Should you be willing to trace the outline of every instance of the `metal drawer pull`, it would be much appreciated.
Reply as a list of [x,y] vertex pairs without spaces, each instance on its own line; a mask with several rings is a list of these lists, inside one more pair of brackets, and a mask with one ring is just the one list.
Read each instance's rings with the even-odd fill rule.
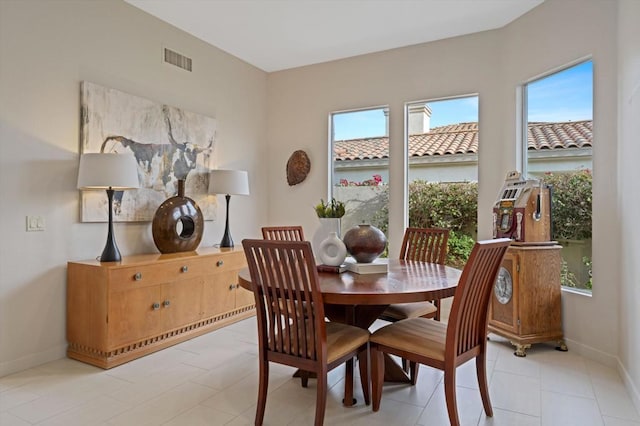
[[221,266],[222,266],[224,262],[222,260],[218,260],[216,263],[216,266],[220,267]]
[[239,287],[238,286],[237,284],[230,284],[229,287],[230,290],[232,290]]
[[188,266],[184,265],[186,266],[182,266],[181,271],[181,272],[186,273],[188,270]]
[[134,280],[139,281],[142,279],[142,274],[139,272],[134,275]]
[[169,300],[165,300],[163,303],[164,307],[168,307],[170,305],[170,301]]
[[160,304],[156,302],[154,302],[152,306],[153,311],[154,310],[158,310],[160,308]]

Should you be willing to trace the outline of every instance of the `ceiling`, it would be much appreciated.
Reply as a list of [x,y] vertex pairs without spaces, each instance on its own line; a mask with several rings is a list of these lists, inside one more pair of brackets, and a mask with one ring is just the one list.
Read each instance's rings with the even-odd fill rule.
[[267,72],[275,71],[323,62],[498,28],[504,26],[543,2],[543,0],[124,0],[132,5]]

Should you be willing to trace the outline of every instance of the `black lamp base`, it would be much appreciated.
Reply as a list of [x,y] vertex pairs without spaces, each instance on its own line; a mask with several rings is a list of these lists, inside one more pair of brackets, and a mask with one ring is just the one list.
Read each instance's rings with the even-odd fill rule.
[[115,244],[114,240],[108,238],[107,243],[100,257],[100,261],[103,262],[117,261],[121,261],[121,255],[118,248]]
[[116,244],[115,237],[113,229],[113,198],[114,190],[110,188],[105,191],[107,191],[109,211],[108,216],[109,219],[108,224],[108,230],[107,241],[104,249],[100,258],[100,262],[121,261],[121,255],[118,248]]
[[228,194],[225,196],[226,200],[226,218],[225,229],[223,237],[220,243],[220,247],[226,248],[230,248],[234,247],[234,243],[229,229],[229,211],[230,195]]

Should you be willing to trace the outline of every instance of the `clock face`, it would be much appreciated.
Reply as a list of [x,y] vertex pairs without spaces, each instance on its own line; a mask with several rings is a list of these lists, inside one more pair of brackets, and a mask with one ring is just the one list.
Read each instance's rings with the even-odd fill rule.
[[507,268],[501,267],[494,286],[494,293],[499,303],[503,304],[507,304],[511,300],[512,296],[513,289],[512,278],[511,274]]

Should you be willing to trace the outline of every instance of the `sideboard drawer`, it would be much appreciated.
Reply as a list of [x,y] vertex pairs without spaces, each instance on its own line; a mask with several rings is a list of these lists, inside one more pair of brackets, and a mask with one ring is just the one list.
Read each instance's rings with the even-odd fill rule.
[[115,269],[111,271],[110,283],[112,291],[124,291],[130,289],[156,285],[174,280],[178,278],[180,274],[177,264],[172,264],[144,265]]
[[209,261],[208,268],[208,273],[222,273],[239,270],[246,266],[246,261],[244,256],[244,252],[236,251],[217,255],[219,256],[212,256]]

